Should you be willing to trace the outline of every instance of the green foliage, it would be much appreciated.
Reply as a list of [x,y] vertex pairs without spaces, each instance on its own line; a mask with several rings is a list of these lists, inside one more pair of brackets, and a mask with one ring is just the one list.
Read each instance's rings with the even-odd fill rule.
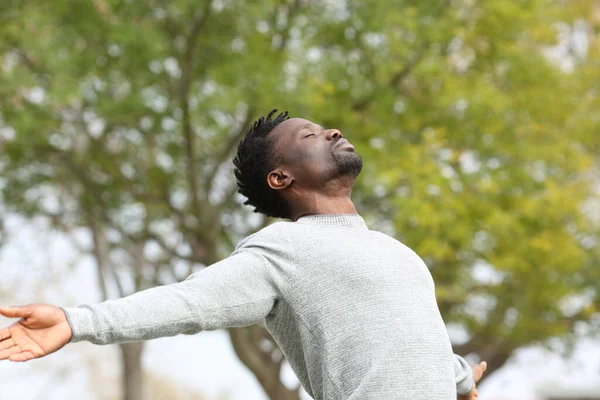
[[[598,280],[587,279],[598,266],[598,192],[592,191],[598,180],[600,129],[598,109],[598,16],[587,19],[588,56],[570,52],[561,61],[572,61],[571,70],[565,71],[546,57],[549,47],[574,46],[560,41],[556,27],[574,27],[591,14],[592,2],[571,3],[544,1],[500,2],[453,2],[399,2],[395,8],[373,2],[357,2],[349,24],[346,19],[331,27],[331,36],[315,35],[310,44],[324,50],[318,63],[305,62],[302,70],[311,86],[306,96],[314,95],[319,102],[306,110],[314,118],[339,128],[356,143],[369,162],[357,193],[375,221],[393,221],[394,234],[424,257],[436,280],[440,305],[445,319],[462,327],[470,338],[458,351],[476,351],[494,366],[500,365],[516,347],[572,332],[575,321],[588,321],[597,310]],[[566,302],[580,296],[586,299],[579,310],[567,310]],[[582,204],[596,199],[596,205],[582,212]]]
[[[572,332],[576,321],[589,321],[598,309],[599,212],[597,185],[600,148],[599,83],[600,44],[598,10],[593,1],[503,0],[299,2],[112,0],[46,2],[33,0],[0,5],[0,94],[3,201],[14,210],[31,216],[46,214],[64,229],[100,223],[110,233],[110,247],[135,254],[140,245],[159,244],[160,254],[142,256],[142,270],[132,261],[138,288],[164,282],[157,271],[174,271],[174,264],[182,261],[209,264],[226,255],[237,238],[258,226],[236,198],[230,158],[244,127],[255,117],[277,107],[343,131],[366,161],[355,195],[360,211],[374,224],[392,232],[425,259],[435,277],[441,310],[446,321],[463,327],[470,339],[456,351],[477,353],[498,367],[517,347]],[[570,32],[583,23],[587,30],[587,53],[576,52]],[[565,310],[565,301],[576,296],[589,300],[578,310]],[[551,62],[551,49],[573,50]]]

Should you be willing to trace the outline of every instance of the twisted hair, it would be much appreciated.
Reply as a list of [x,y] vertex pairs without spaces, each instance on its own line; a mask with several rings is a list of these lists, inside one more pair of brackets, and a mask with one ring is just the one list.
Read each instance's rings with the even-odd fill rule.
[[271,188],[267,182],[267,175],[276,167],[277,157],[273,148],[274,140],[268,134],[278,125],[289,118],[287,110],[273,117],[278,110],[274,109],[265,117],[260,118],[248,129],[237,150],[237,154],[233,161],[235,168],[234,172],[237,180],[238,192],[248,199],[243,204],[253,206],[256,213],[261,213],[267,216],[279,218],[291,218],[291,207],[279,192]]

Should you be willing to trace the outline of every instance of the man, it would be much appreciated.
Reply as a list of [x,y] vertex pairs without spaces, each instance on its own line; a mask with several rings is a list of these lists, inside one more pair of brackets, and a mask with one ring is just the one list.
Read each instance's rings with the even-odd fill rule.
[[485,362],[471,369],[461,357],[453,355],[450,342],[436,303],[433,280],[423,261],[411,250],[396,240],[382,233],[369,230],[351,202],[351,193],[355,180],[362,168],[362,159],[338,130],[324,128],[302,118],[288,119],[287,112],[275,116],[275,110],[254,123],[240,143],[234,165],[239,190],[258,213],[290,220],[275,223],[244,239],[228,258],[191,276],[183,282],[150,289],[122,299],[71,308],[60,308],[49,305],[33,305],[0,309],[2,315],[22,319],[0,332],[0,360],[25,361],[50,354],[68,343],[85,340],[98,344],[145,340],[233,326],[243,326],[263,321],[282,350],[307,392],[317,400],[376,399],[444,400],[455,399],[457,393],[467,400],[478,397],[474,385],[485,369]]

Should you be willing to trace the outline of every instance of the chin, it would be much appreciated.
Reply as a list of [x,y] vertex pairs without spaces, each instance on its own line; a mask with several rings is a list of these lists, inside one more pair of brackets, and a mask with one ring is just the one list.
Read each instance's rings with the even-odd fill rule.
[[362,170],[363,164],[362,158],[356,153],[354,151],[344,150],[345,151],[336,152],[334,155],[334,159],[340,175],[343,176],[352,176],[357,177]]

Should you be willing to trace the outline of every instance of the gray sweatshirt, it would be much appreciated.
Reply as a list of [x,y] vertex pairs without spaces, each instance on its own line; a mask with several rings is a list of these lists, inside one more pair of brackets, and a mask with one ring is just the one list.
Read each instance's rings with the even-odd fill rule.
[[294,222],[277,222],[244,239],[229,257],[192,275],[183,282],[149,289],[118,300],[64,309],[73,331],[71,342],[86,340],[98,344],[145,340],[263,322],[278,344],[305,389],[314,399],[339,400],[361,399],[456,400],[456,393],[468,393],[473,385],[472,370],[463,358],[453,354],[450,341],[436,302],[433,278],[421,258],[410,249],[390,236],[369,229],[359,214],[315,215],[303,217]]

